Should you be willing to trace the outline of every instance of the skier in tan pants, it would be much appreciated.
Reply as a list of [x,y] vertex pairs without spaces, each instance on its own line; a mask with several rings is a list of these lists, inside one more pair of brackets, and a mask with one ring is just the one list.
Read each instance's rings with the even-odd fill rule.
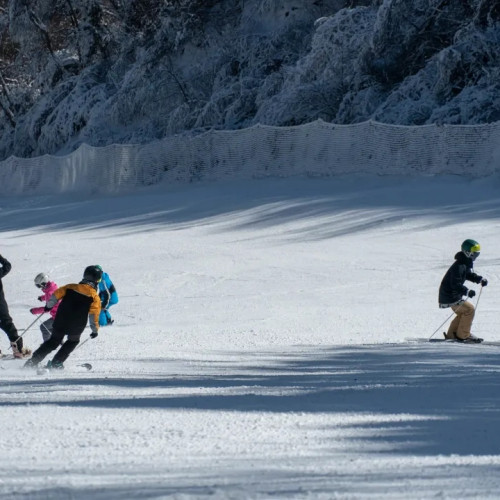
[[[473,271],[473,263],[480,253],[480,246],[478,242],[474,240],[468,239],[462,243],[461,250],[455,256],[455,261],[450,267],[444,276],[439,289],[439,308],[445,308],[450,307],[456,314],[455,318],[451,322],[447,332],[444,333],[445,339],[453,339],[465,342],[472,342],[477,343],[483,340],[473,335],[471,332],[472,323],[474,318],[475,310],[474,306],[466,300],[475,296],[475,290],[470,290],[463,284],[467,280],[482,286],[487,286],[488,282]],[[465,300],[461,297],[467,296]]]

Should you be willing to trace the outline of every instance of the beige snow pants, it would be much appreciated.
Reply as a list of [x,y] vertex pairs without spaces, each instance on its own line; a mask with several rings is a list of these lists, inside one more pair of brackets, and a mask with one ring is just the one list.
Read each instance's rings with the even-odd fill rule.
[[463,340],[467,338],[471,335],[471,328],[475,312],[474,306],[469,302],[466,301],[459,305],[451,306],[451,309],[456,313],[456,317],[451,322],[445,338],[454,338],[456,337]]

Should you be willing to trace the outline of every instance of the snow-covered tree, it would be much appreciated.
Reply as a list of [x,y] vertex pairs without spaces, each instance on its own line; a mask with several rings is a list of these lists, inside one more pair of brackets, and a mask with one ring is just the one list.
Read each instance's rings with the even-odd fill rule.
[[146,142],[169,134],[213,128],[232,129],[262,123],[277,125],[300,124],[319,118],[336,123],[354,123],[370,119],[400,124],[453,123],[485,123],[500,119],[499,74],[500,0],[277,0],[36,0],[0,0],[0,159],[12,154],[23,156],[70,151],[84,141],[98,146],[115,142]]

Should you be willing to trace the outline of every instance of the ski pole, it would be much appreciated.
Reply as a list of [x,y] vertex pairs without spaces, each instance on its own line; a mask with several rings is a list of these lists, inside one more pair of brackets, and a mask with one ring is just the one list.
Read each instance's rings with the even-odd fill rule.
[[482,292],[483,288],[483,287],[482,283],[481,286],[477,301],[475,307],[475,314],[477,317],[477,311],[478,307]]
[[483,288],[483,285],[481,285],[480,291],[478,297],[475,307],[475,310],[477,314],[478,304],[479,306],[479,300],[480,300]]
[[[27,331],[45,314],[45,311],[36,317],[36,318],[28,327],[24,329],[24,332],[18,337],[21,338],[22,338]],[[10,349],[12,349],[12,345],[10,345]]]
[[448,321],[455,313],[456,312],[452,312],[452,314],[439,326],[436,329],[429,338],[429,340],[437,333],[439,329],[441,329],[443,325],[448,322]]
[[[89,363],[85,363],[77,365],[83,367],[90,371],[91,369],[92,371],[92,365]],[[76,347],[74,351],[75,351],[91,339],[90,335],[89,337],[82,342]]]
[[78,344],[78,346],[73,350],[76,351],[78,349],[92,338],[90,336],[82,342]]
[[19,336],[21,337],[39,320],[45,313],[45,311],[43,312],[35,318],[35,320],[26,328],[24,330],[23,334]]
[[[442,326],[455,314],[457,314],[460,309],[459,307],[455,313],[455,311],[439,326],[438,327],[432,334],[429,338],[429,340],[433,337]],[[467,297],[462,303],[460,306],[461,307],[466,301],[467,303]]]

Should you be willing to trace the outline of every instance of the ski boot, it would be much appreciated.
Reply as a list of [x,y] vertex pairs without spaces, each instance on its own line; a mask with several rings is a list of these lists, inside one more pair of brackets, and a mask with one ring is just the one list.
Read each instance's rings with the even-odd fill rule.
[[38,365],[38,363],[35,363],[33,359],[28,359],[24,365],[23,364],[23,368],[30,369],[36,369]]
[[479,343],[483,342],[484,339],[478,337],[472,334],[464,340],[458,339],[465,343]]
[[14,358],[22,359],[24,358],[28,358],[32,353],[32,352],[29,348],[25,347],[23,347],[23,342],[21,337],[19,337],[16,341],[12,342],[11,341],[11,346]]
[[62,362],[58,361],[52,361],[54,360],[47,362],[47,369],[52,370],[63,370],[64,368],[64,366]]

